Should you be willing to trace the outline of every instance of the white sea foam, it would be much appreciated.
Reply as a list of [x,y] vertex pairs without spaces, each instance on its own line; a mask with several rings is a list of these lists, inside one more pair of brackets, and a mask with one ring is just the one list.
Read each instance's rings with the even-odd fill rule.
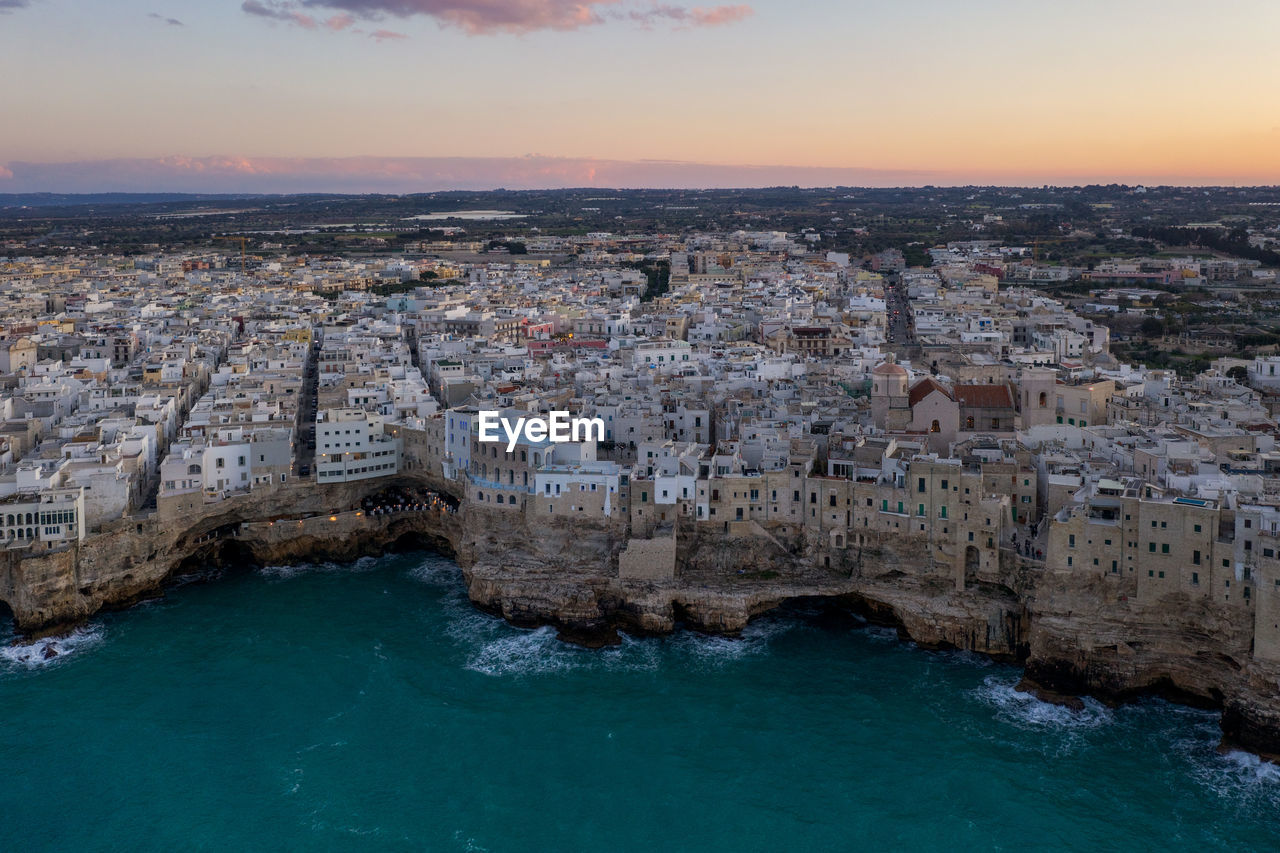
[[90,625],[76,630],[67,635],[28,642],[20,642],[0,647],[0,665],[7,669],[37,669],[62,663],[74,656],[100,644],[105,640],[105,630],[99,625]]
[[305,574],[320,573],[361,573],[373,571],[379,567],[379,558],[366,556],[350,563],[343,563],[331,561],[307,562],[285,565],[266,566],[259,569],[258,573],[269,579],[278,580],[285,580]]
[[560,642],[557,638],[555,629],[545,626],[533,630],[512,632],[481,642],[466,664],[468,669],[494,676],[517,674],[523,675],[565,671],[574,668],[573,654],[577,651]]
[[969,650],[947,650],[933,653],[952,662],[978,668],[989,668],[996,665],[994,660],[988,656]]
[[997,719],[1022,729],[1049,729],[1072,730],[1091,729],[1111,724],[1115,720],[1113,711],[1092,698],[1083,698],[1084,709],[1078,710],[1044,701],[1029,693],[1017,691],[1014,682],[1004,675],[994,675],[984,678],[984,685],[973,692],[980,700],[996,709]]
[[796,628],[799,623],[788,619],[762,618],[750,622],[737,637],[710,635],[687,631],[680,632],[668,642],[680,654],[691,656],[701,664],[714,666],[766,653],[771,640]]
[[428,556],[421,564],[410,570],[409,575],[415,579],[428,585],[460,589],[462,576],[460,568],[454,562],[434,556]]
[[1280,806],[1280,767],[1244,751],[1232,750],[1223,754],[1201,750],[1193,759],[1193,777],[1223,799],[1236,802],[1243,807],[1263,807],[1274,809]]
[[1176,733],[1169,740],[1169,752],[1181,755],[1188,765],[1191,777],[1225,803],[1249,812],[1280,808],[1280,767],[1242,750],[1218,751],[1221,738],[1217,711],[1203,711],[1160,702],[1162,714],[1172,714],[1178,718]]
[[856,629],[868,639],[874,642],[887,644],[900,642],[899,630],[891,626],[873,625]]

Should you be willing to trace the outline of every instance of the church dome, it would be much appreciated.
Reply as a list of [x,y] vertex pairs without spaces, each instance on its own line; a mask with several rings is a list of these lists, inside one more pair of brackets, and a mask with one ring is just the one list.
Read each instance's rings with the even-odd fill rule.
[[875,376],[907,376],[909,372],[894,360],[893,356],[889,356],[887,360],[878,365],[873,368],[872,373]]

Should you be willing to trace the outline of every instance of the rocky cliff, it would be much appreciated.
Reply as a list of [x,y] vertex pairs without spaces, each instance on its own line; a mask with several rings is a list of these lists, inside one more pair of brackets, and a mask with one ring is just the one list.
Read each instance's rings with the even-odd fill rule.
[[[175,576],[222,562],[282,563],[317,559],[351,559],[399,545],[438,548],[458,557],[472,602],[519,625],[554,624],[566,639],[592,645],[616,642],[618,630],[653,635],[684,627],[714,633],[738,633],[754,617],[790,602],[816,599],[850,609],[925,647],[966,649],[1026,665],[1025,687],[1053,700],[1087,693],[1113,702],[1151,693],[1222,710],[1226,739],[1266,756],[1280,755],[1280,672],[1252,660],[1249,628],[1224,607],[1190,599],[1139,607],[1121,581],[1051,573],[1008,552],[986,573],[957,578],[949,565],[935,565],[924,543],[908,537],[868,536],[862,545],[838,549],[802,533],[709,530],[685,524],[677,531],[674,567],[636,577],[619,574],[619,557],[629,542],[625,523],[543,518],[531,521],[517,510],[469,506],[457,513],[435,511],[371,516],[358,509],[379,487],[312,487],[281,490],[228,503],[191,520],[123,520],[74,549],[21,557],[9,552],[0,563],[0,598],[12,608],[19,628],[30,635],[61,630],[105,608],[120,607],[160,592]],[[391,483],[392,488],[422,488],[422,482]]]

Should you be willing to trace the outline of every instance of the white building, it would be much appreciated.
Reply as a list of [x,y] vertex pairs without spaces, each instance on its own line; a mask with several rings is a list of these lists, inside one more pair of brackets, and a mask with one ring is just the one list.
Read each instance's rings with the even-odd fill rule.
[[393,475],[399,471],[400,448],[399,441],[385,434],[383,418],[379,415],[355,408],[326,409],[318,413],[316,425],[316,477],[319,484],[349,482]]

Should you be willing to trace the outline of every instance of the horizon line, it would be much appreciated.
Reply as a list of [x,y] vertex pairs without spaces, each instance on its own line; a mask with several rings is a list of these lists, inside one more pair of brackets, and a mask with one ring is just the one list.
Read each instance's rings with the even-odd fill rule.
[[1216,173],[1210,169],[1146,169],[1070,170],[950,168],[943,169],[725,164],[659,159],[630,160],[532,155],[513,157],[390,157],[363,155],[342,157],[256,157],[234,156],[123,158],[37,162],[14,160],[0,166],[0,194],[88,194],[141,192],[233,195],[376,194],[407,195],[457,191],[488,192],[584,189],[643,190],[763,189],[788,187],[880,189],[986,187],[1030,188],[1103,186],[1280,187],[1280,176],[1267,173]]

